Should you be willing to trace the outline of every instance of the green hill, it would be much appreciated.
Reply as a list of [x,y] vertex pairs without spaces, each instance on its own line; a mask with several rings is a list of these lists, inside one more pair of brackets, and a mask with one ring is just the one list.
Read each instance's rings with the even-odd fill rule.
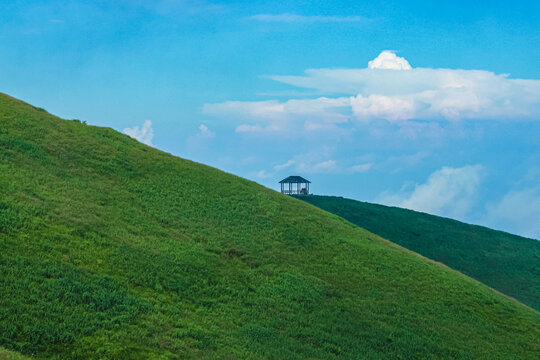
[[0,360],[28,360],[29,358],[22,355],[18,353],[0,348]]
[[540,313],[527,307],[466,276],[387,241],[318,208],[224,172],[152,149],[112,130],[61,119],[5,95],[0,95],[0,314],[0,347],[40,358],[75,359],[177,358],[232,359],[451,359],[537,359],[540,352]]
[[323,196],[298,197],[320,208],[342,217],[355,224],[395,243],[429,258],[443,263],[448,266],[472,277],[538,310],[540,309],[540,241],[522,237],[480,226],[466,224],[458,221],[405,209],[374,204],[339,197]]

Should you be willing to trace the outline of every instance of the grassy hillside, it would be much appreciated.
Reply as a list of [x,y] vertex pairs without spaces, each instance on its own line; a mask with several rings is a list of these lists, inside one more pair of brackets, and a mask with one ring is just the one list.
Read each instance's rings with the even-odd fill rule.
[[451,359],[537,359],[540,352],[540,313],[500,294],[474,280],[391,243],[315,207],[240,178],[152,149],[112,130],[64,120],[4,95],[0,95],[0,314],[0,346],[30,356],[61,359],[92,358],[315,359]]
[[467,224],[454,220],[394,207],[390,207],[331,196],[299,197],[307,202],[346,219],[355,224],[395,243],[429,258],[441,262],[525,303],[538,310],[540,309],[540,241],[526,238],[479,226]]
[[28,360],[29,358],[22,355],[18,353],[12,351],[6,350],[0,347],[0,360]]

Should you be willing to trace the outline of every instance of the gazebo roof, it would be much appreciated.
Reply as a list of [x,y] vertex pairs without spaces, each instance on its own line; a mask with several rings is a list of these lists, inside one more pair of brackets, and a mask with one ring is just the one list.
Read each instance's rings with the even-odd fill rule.
[[311,183],[310,181],[300,176],[290,176],[280,181],[279,183]]

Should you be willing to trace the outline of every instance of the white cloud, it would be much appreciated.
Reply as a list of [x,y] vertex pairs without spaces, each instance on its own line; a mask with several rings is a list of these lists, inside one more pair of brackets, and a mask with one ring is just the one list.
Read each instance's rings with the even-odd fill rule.
[[411,193],[383,194],[378,198],[378,202],[388,205],[396,206],[437,215],[449,217],[462,220],[474,204],[474,202],[481,179],[482,166],[476,165],[474,166],[466,166],[459,168],[445,167],[432,173],[429,177],[426,183],[416,185]]
[[339,170],[337,164],[335,160],[326,160],[318,162],[313,162],[309,160],[303,161],[296,161],[296,171],[300,173],[308,174],[319,173],[334,173]]
[[351,97],[350,101],[353,114],[359,121],[369,121],[377,118],[386,119],[390,121],[405,120],[413,118],[415,113],[414,105],[411,101],[393,97],[389,97],[381,95],[369,95],[369,97],[363,97],[361,94],[355,97]]
[[[383,118],[390,120],[395,119],[397,114],[404,113],[396,118],[407,119],[447,120],[490,119],[500,120],[511,119],[537,119],[540,115],[540,80],[511,79],[507,74],[498,74],[481,70],[464,70],[417,68],[406,71],[400,71],[363,68],[365,69],[317,69],[307,70],[304,76],[271,76],[274,80],[298,87],[316,90],[325,93],[353,94],[353,98],[363,99],[375,96],[385,100],[390,106],[386,116],[383,112]],[[369,114],[372,118],[382,115],[376,111]]]
[[286,13],[281,14],[259,14],[249,17],[249,19],[264,22],[289,23],[318,23],[341,22],[364,22],[369,20],[365,17],[359,16],[308,16]]
[[274,166],[274,171],[281,171],[287,169],[292,172],[300,174],[325,173],[336,173],[342,171],[336,160],[334,160],[335,148],[327,146],[320,146],[314,148],[307,152],[303,153],[299,153],[284,163]]
[[312,172],[328,172],[336,169],[336,161],[334,160],[328,160],[315,164],[312,168]]
[[348,122],[348,117],[345,113],[350,111],[350,98],[334,98],[321,97],[316,99],[293,99],[283,102],[275,100],[251,102],[229,101],[216,104],[205,104],[202,109],[203,113],[211,115],[232,117],[255,123],[256,124],[241,124],[236,128],[236,132],[243,133],[255,133],[290,132],[295,129],[295,133],[302,129],[307,131],[330,130],[337,128],[335,124]]
[[347,121],[347,117],[339,111],[350,107],[350,101],[346,98],[333,98],[322,97],[314,99],[293,99],[283,102],[275,100],[249,102],[231,101],[215,104],[207,104],[203,105],[202,113],[213,115],[230,115],[239,116],[245,118],[256,118],[268,120],[289,119],[300,117],[308,118],[315,115],[323,118],[328,122],[333,122],[337,123]]
[[309,69],[301,76],[270,76],[275,81],[324,94],[342,94],[347,96],[330,97],[326,96],[310,99],[269,100],[248,102],[236,101],[204,105],[203,112],[211,115],[241,118],[247,122],[237,127],[237,132],[285,132],[302,124],[305,132],[314,130],[335,131],[343,127],[343,123],[365,122],[381,119],[397,123],[401,126],[414,120],[429,121],[486,120],[535,121],[540,120],[540,80],[511,79],[508,74],[498,74],[482,70],[463,70],[424,68],[414,68],[403,58],[390,51],[383,51],[379,56],[370,62],[367,68],[353,69]]
[[292,160],[289,160],[285,163],[274,166],[274,170],[279,171],[290,167],[295,164],[295,161],[291,159]]
[[214,132],[210,131],[208,127],[206,125],[202,124],[199,126],[200,132],[196,135],[199,136],[201,138],[213,138],[217,135]]
[[209,139],[215,138],[216,136],[215,132],[211,131],[206,125],[200,123],[199,127],[199,131],[195,134],[188,137],[186,141],[186,145],[188,149],[191,149],[191,151],[199,151],[202,149],[207,147]]
[[402,57],[398,57],[394,52],[389,50],[385,50],[380,53],[376,58],[368,62],[368,68],[373,69],[381,69],[404,70],[408,70],[413,69],[409,63],[406,59]]
[[142,127],[136,126],[132,128],[125,128],[123,131],[124,133],[133,138],[134,138],[140,142],[150,146],[152,146],[152,140],[154,136],[154,132],[152,127],[152,123],[150,120],[146,120]]
[[354,165],[349,168],[349,171],[353,173],[361,173],[369,171],[372,167],[374,165],[371,163],[366,163],[364,164],[360,164]]
[[487,226],[498,229],[503,229],[524,236],[532,238],[540,239],[540,187],[535,187],[509,191],[500,201],[488,205],[486,217],[481,221]]
[[294,169],[295,172],[307,174],[320,173],[343,173],[347,174],[362,173],[369,171],[373,167],[373,163],[369,162],[353,165],[347,168],[339,166],[336,160],[330,159],[324,160],[320,159],[330,155],[329,149],[325,149],[322,153],[317,152],[298,155],[284,163],[274,166],[274,171],[281,171],[287,169]]

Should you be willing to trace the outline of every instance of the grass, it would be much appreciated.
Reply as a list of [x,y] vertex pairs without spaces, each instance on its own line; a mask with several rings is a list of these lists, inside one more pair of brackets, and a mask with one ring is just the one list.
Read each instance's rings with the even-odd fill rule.
[[2,276],[0,290],[0,347],[37,358],[70,359],[171,359],[182,358],[221,359],[451,359],[536,359],[540,351],[540,314],[474,280],[398,246],[315,207],[224,172],[152,149],[112,130],[64,120],[5,95],[0,95],[0,263]]
[[4,349],[0,347],[0,360],[28,360],[29,358],[18,353]]
[[540,241],[526,238],[479,226],[467,224],[454,220],[394,207],[390,207],[331,196],[305,196],[299,198],[320,208],[342,217],[355,224],[395,243],[429,258],[443,263],[450,267],[470,276],[538,310],[540,309]]

